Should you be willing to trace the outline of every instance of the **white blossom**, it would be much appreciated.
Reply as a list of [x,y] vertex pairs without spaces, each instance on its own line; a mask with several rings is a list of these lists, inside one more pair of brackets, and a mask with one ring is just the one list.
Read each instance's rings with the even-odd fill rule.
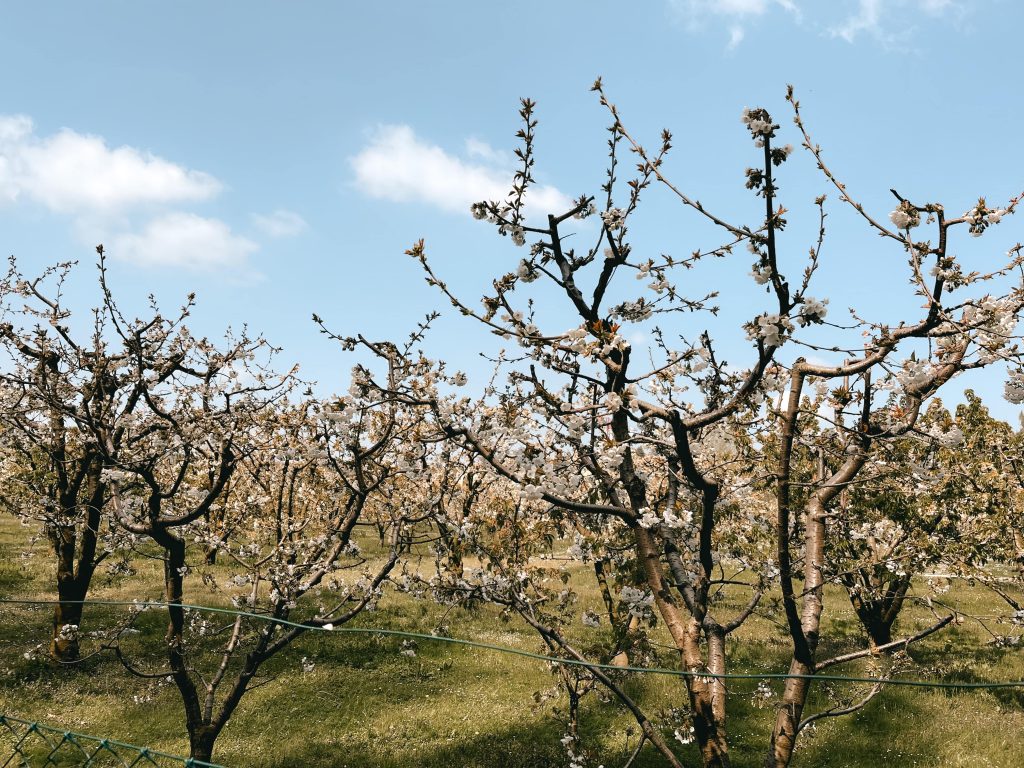
[[604,223],[609,232],[614,231],[623,226],[625,218],[625,212],[619,208],[612,208],[600,214]]

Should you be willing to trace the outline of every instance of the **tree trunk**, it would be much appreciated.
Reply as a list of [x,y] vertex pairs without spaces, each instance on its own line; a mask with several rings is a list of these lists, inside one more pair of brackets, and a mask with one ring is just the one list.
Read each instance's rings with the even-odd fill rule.
[[214,745],[217,733],[211,728],[203,726],[196,729],[195,732],[190,732],[190,755],[191,759],[211,763]]
[[214,546],[209,546],[205,549],[204,558],[204,564],[208,566],[212,566],[216,564],[217,555],[220,547]]
[[889,621],[883,613],[882,606],[872,603],[857,608],[857,615],[869,638],[869,647],[873,649],[892,641],[892,630],[896,616],[892,615]]
[[186,661],[184,644],[185,622],[185,612],[181,605],[183,597],[183,580],[185,568],[185,542],[164,529],[157,529],[149,535],[164,548],[164,571],[165,593],[169,622],[165,639],[171,676],[179,691],[185,711],[186,728],[190,739],[191,757],[209,762],[217,732],[210,728],[203,712],[197,689]]
[[[824,545],[826,534],[826,511],[820,500],[812,498],[806,508],[804,583],[803,602],[800,619],[801,636],[795,639],[794,653],[789,670],[790,675],[812,675],[815,670],[815,656],[819,639],[821,615],[823,611],[824,563]],[[783,768],[789,765],[795,745],[798,728],[810,688],[811,681],[806,677],[789,677],[786,682],[771,739],[768,753],[764,762],[765,768]]]
[[[56,559],[56,574],[58,603],[55,607],[52,635],[49,649],[51,658],[59,662],[73,662],[80,657],[79,634],[85,599],[97,566],[104,556],[96,556],[102,505],[104,501],[105,487],[100,480],[101,466],[95,461],[88,471],[88,501],[84,519],[72,525],[51,526],[47,531]],[[61,493],[61,505],[67,517],[79,515],[74,495]]]
[[[702,758],[704,768],[728,768],[731,764],[726,733],[726,718],[725,681],[719,678],[689,678],[688,683],[694,727],[694,733]],[[707,671],[722,675],[725,671],[725,633],[717,630],[707,633],[708,649]],[[699,644],[700,628],[696,621],[691,621],[692,647],[687,655],[692,657]],[[696,669],[692,663],[687,663],[688,669]]]
[[84,599],[85,587],[79,583],[78,579],[71,578],[58,582],[58,602],[54,608],[53,628],[50,646],[50,656],[56,661],[66,663],[78,660],[80,656],[79,631],[83,609],[83,605],[80,601]]
[[[725,669],[724,632],[719,639],[714,632],[709,636],[709,658],[707,666],[701,654],[702,625],[694,618],[684,619],[662,575],[660,563],[660,554],[649,531],[638,527],[635,532],[638,556],[648,584],[653,592],[656,604],[676,647],[680,652],[685,669],[695,675],[686,679],[695,737],[701,753],[703,768],[730,768],[730,762],[724,718],[725,708],[725,689],[722,681],[699,676],[706,670],[720,675]],[[722,653],[714,652],[715,648],[721,649]]]

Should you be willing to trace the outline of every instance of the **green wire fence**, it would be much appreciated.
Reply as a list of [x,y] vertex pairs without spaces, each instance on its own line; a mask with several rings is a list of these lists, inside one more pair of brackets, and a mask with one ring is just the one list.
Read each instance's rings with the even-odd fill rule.
[[[153,601],[99,600],[64,601],[62,602],[138,609],[180,607],[186,610],[246,617],[255,620],[317,632],[328,632],[393,637],[451,644],[520,656],[551,664],[625,672],[732,680],[782,680],[792,678],[804,678],[817,681],[872,684],[954,690],[1024,688],[1024,680],[989,682],[959,682],[843,675],[752,672],[718,674],[709,672],[652,667],[621,666],[547,655],[511,647],[454,637],[382,628],[318,626],[230,608]],[[85,735],[0,714],[0,748],[10,749],[11,755],[0,767],[37,768],[79,765],[92,767],[179,766],[186,768],[222,768],[212,764],[98,737]],[[0,604],[53,605],[61,601],[0,598]]]
[[554,664],[612,671],[644,673],[689,678],[733,680],[771,680],[804,679],[826,682],[838,682],[946,689],[977,689],[1024,688],[1024,680],[989,682],[955,682],[888,677],[850,676],[814,673],[810,674],[758,672],[722,673],[654,667],[622,666],[541,654],[517,648],[448,636],[372,627],[338,627],[313,625],[261,614],[227,608],[155,601],[100,600],[66,601],[0,598],[0,604],[54,605],[60,602],[93,605],[145,608],[178,607],[186,610],[246,617],[255,620],[317,632],[327,632],[395,637],[452,644],[515,655]]
[[0,768],[53,768],[75,766],[87,768],[133,768],[140,766],[195,768],[223,768],[211,763],[172,755],[148,748],[79,733],[0,714],[0,747],[11,752]]

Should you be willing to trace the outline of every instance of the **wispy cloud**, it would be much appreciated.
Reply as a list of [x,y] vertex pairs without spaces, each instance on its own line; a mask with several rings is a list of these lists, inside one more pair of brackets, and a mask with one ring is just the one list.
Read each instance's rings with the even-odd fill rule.
[[25,198],[60,213],[89,211],[113,214],[141,205],[190,202],[209,199],[220,191],[221,183],[209,174],[187,168],[128,145],[111,149],[101,137],[76,132],[67,128],[48,136],[37,136],[32,120],[25,115],[0,116],[0,202],[14,202]]
[[730,37],[727,48],[731,50],[736,48],[741,43],[745,36],[745,32],[742,26],[735,25],[730,28]]
[[877,35],[880,31],[881,0],[860,0],[857,12],[849,17],[840,24],[830,29],[832,34],[852,43],[859,33],[867,31]]
[[841,38],[852,44],[860,34],[867,34],[885,45],[893,45],[906,38],[914,18],[922,13],[937,18],[952,12],[958,13],[962,10],[954,0],[857,0],[857,10],[839,24],[829,27],[828,31],[832,36]]
[[[370,197],[400,202],[420,202],[446,211],[469,214],[469,204],[483,200],[504,200],[509,192],[513,172],[507,158],[483,142],[473,139],[467,141],[466,158],[456,157],[438,146],[420,140],[409,125],[382,125],[375,131],[368,145],[351,159],[357,186]],[[565,211],[573,204],[570,198],[552,186],[533,185],[526,195],[527,209],[544,213]]]
[[295,236],[306,230],[308,223],[297,213],[282,209],[278,209],[269,214],[251,214],[251,219],[257,230],[266,235],[274,238]]
[[114,236],[108,248],[111,257],[143,266],[176,267],[199,271],[248,269],[248,258],[260,248],[255,242],[234,233],[225,222],[185,212],[172,212],[151,219],[140,232],[122,233]]
[[726,49],[731,51],[739,47],[746,38],[749,27],[763,22],[774,11],[781,11],[795,23],[803,23],[807,15],[806,29],[852,43],[859,37],[867,36],[889,47],[905,42],[911,35],[915,23],[923,14],[934,19],[964,13],[963,0],[846,0],[834,3],[810,2],[806,0],[668,0],[669,12],[691,32],[703,32],[710,26],[717,26],[728,34]]
[[669,6],[673,14],[684,22],[687,28],[692,32],[703,30],[708,23],[716,21],[724,21],[729,24],[727,49],[733,50],[744,40],[746,31],[745,24],[749,21],[763,16],[773,9],[780,9],[789,13],[798,22],[802,17],[800,9],[793,0],[669,0]]

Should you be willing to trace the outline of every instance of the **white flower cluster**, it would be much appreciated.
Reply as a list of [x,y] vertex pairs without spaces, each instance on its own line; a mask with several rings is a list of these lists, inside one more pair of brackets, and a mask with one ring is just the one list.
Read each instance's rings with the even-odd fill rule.
[[524,283],[531,283],[537,280],[539,276],[539,274],[533,267],[530,262],[524,259],[520,261],[517,271],[517,277]]
[[847,531],[847,537],[852,540],[896,541],[904,536],[904,528],[897,522],[887,519],[863,522]]
[[569,330],[563,335],[562,346],[570,351],[581,354],[588,352],[590,348],[589,333],[585,327],[581,326]]
[[577,533],[574,538],[574,543],[567,548],[566,552],[566,556],[572,559],[584,562],[588,562],[592,558],[593,554],[591,547],[591,543],[581,535]]
[[683,728],[683,732],[679,729],[674,729],[674,737],[681,745],[689,745],[695,741],[695,728],[691,726],[687,729]]
[[524,501],[528,502],[539,501],[543,499],[544,492],[542,488],[534,484],[528,483],[521,488],[520,494],[520,498]]
[[788,384],[788,378],[784,369],[779,367],[766,371],[762,378],[761,384],[763,389],[767,392],[782,392]]
[[989,209],[985,204],[984,199],[980,199],[975,207],[964,213],[964,217],[969,224],[970,230],[970,234],[975,237],[980,236],[989,225],[998,224],[1003,216],[1007,213],[1006,209]]
[[927,361],[920,361],[908,360],[904,363],[902,371],[896,374],[896,379],[898,383],[903,390],[909,392],[913,392],[926,385],[933,375],[933,370],[931,364]]
[[819,324],[823,322],[827,312],[828,299],[820,301],[811,297],[804,297],[797,321],[803,327],[813,324]]
[[1018,321],[1016,313],[1017,299],[1011,295],[1000,299],[987,295],[965,307],[962,318],[964,324],[977,329],[976,342],[983,350],[978,354],[983,362],[991,362],[997,359],[999,350],[1005,348],[1015,331]]
[[595,351],[595,357],[602,358],[607,358],[612,355],[614,351],[624,351],[629,345],[629,341],[625,338],[616,334],[602,346]]
[[592,200],[588,205],[583,208],[573,216],[574,219],[581,220],[586,218],[596,212],[596,208]]
[[896,209],[891,212],[889,216],[891,221],[897,228],[907,230],[919,226],[920,222],[920,213],[914,206],[907,201],[902,201]]
[[623,462],[628,445],[625,443],[618,443],[606,448],[599,454],[600,465],[605,469],[609,471],[616,471]]
[[758,285],[763,285],[769,282],[771,278],[771,271],[769,266],[761,261],[753,263],[750,274]]
[[654,603],[654,598],[652,593],[648,591],[642,590],[628,586],[624,586],[620,593],[620,598],[627,609],[629,615],[642,620],[651,615],[651,609]]
[[944,431],[937,426],[932,428],[928,433],[930,437],[936,440],[942,447],[949,448],[954,448],[960,446],[965,441],[965,436],[962,430],[954,424],[948,431]]
[[[614,309],[614,314],[619,317],[628,321],[637,322],[648,319],[653,313],[653,306],[641,297],[635,302],[624,302]],[[665,287],[669,286],[666,281]]]
[[105,483],[118,482],[123,482],[130,478],[130,474],[124,471],[106,467],[101,472],[101,481]]
[[619,393],[615,392],[608,392],[602,399],[602,404],[611,412],[618,412],[623,406],[623,399]]
[[625,219],[625,211],[619,208],[611,208],[601,214],[602,219],[609,232],[616,231],[624,225]]
[[795,328],[788,317],[778,314],[765,313],[759,316],[747,325],[747,339],[752,341],[758,339],[762,340],[767,346],[781,346],[790,332]]
[[755,707],[764,708],[772,705],[772,701],[775,694],[767,680],[763,680],[758,683],[757,687],[753,693],[751,698],[751,702]]
[[748,128],[754,136],[767,136],[771,134],[773,125],[766,112],[762,109],[751,110],[745,107],[742,112],[741,116],[741,120]]
[[[493,224],[500,224],[498,228],[500,235],[510,235],[514,245],[521,246],[525,244],[525,233],[522,226],[505,222],[494,212],[495,206],[486,202],[477,202],[470,205],[470,212],[476,220],[486,220]],[[501,216],[508,216],[514,210],[505,203],[499,212]]]
[[643,529],[652,529],[658,527],[662,522],[660,517],[649,508],[645,507],[639,511],[640,515],[638,523]]
[[671,509],[666,509],[663,513],[661,520],[661,524],[664,529],[671,530],[680,530],[688,527],[692,522],[692,513],[688,510],[682,510],[680,515],[676,515]]
[[1024,403],[1024,370],[1020,371],[1014,371],[1010,373],[1010,377],[1004,385],[1004,397],[1008,402],[1018,405]]

